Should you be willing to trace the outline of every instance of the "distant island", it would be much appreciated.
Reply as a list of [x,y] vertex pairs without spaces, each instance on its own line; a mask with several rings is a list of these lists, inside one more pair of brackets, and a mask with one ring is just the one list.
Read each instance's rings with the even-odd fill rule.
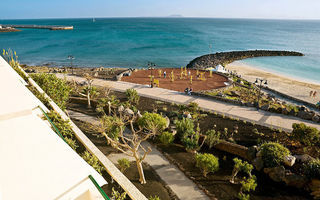
[[220,52],[213,54],[204,55],[196,58],[191,61],[187,66],[187,68],[191,68],[204,69],[208,67],[211,67],[219,65],[219,64],[224,65],[231,63],[237,60],[241,60],[243,59],[256,57],[275,56],[305,56],[302,53],[293,51],[281,51],[261,50],[250,50],[246,51],[238,51],[224,52]]
[[172,18],[183,18],[183,16],[178,14],[172,14],[174,15],[170,15],[167,17]]

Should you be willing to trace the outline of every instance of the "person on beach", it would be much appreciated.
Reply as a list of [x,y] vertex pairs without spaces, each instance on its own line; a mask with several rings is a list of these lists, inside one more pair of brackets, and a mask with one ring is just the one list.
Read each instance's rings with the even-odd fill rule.
[[164,78],[166,78],[166,71],[164,71],[163,74]]
[[313,94],[313,98],[316,98],[317,96],[317,91],[314,91]]
[[191,75],[191,71],[189,69],[188,74],[189,77]]
[[309,94],[310,97],[314,96],[313,95],[313,91],[311,90]]

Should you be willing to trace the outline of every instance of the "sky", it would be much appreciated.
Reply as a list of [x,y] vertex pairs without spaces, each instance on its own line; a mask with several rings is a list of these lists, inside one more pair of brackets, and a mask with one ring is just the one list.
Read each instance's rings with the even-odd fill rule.
[[49,0],[1,0],[0,13],[0,19],[23,19],[46,18],[72,18],[101,17],[165,17],[173,15],[181,15],[185,17],[227,18],[252,18],[275,19],[320,19],[320,0]]

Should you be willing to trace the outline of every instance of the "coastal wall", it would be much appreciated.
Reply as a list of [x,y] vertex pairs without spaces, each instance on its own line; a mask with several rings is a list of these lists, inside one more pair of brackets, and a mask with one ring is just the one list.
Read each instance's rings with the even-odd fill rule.
[[228,64],[237,60],[240,60],[248,58],[258,57],[273,56],[303,56],[305,55],[299,52],[289,51],[281,51],[259,50],[251,50],[249,51],[238,51],[224,52],[212,54],[204,55],[196,58],[190,62],[187,66],[187,68],[189,68],[204,69],[204,68],[216,66],[220,64],[224,65]]

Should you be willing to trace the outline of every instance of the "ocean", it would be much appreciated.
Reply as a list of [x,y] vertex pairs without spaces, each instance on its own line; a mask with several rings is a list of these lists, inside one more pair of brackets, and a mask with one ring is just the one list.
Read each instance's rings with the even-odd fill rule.
[[159,67],[183,67],[196,57],[206,54],[218,52],[238,50],[250,50],[261,49],[298,51],[304,53],[305,57],[267,57],[248,59],[241,61],[242,63],[293,77],[305,79],[320,83],[320,21],[314,20],[266,20],[244,19],[217,19],[195,18],[99,18],[91,19],[56,19],[10,20],[0,20],[0,24],[25,24],[48,25],[74,25],[74,30],[53,31],[38,29],[24,29],[20,32],[0,33],[0,49],[11,49],[16,51],[21,63],[32,65],[52,64],[57,66],[69,65],[68,55],[72,55],[76,58],[73,62],[75,66],[84,67],[97,67],[101,66],[110,67],[146,67],[148,62],[153,62]]

